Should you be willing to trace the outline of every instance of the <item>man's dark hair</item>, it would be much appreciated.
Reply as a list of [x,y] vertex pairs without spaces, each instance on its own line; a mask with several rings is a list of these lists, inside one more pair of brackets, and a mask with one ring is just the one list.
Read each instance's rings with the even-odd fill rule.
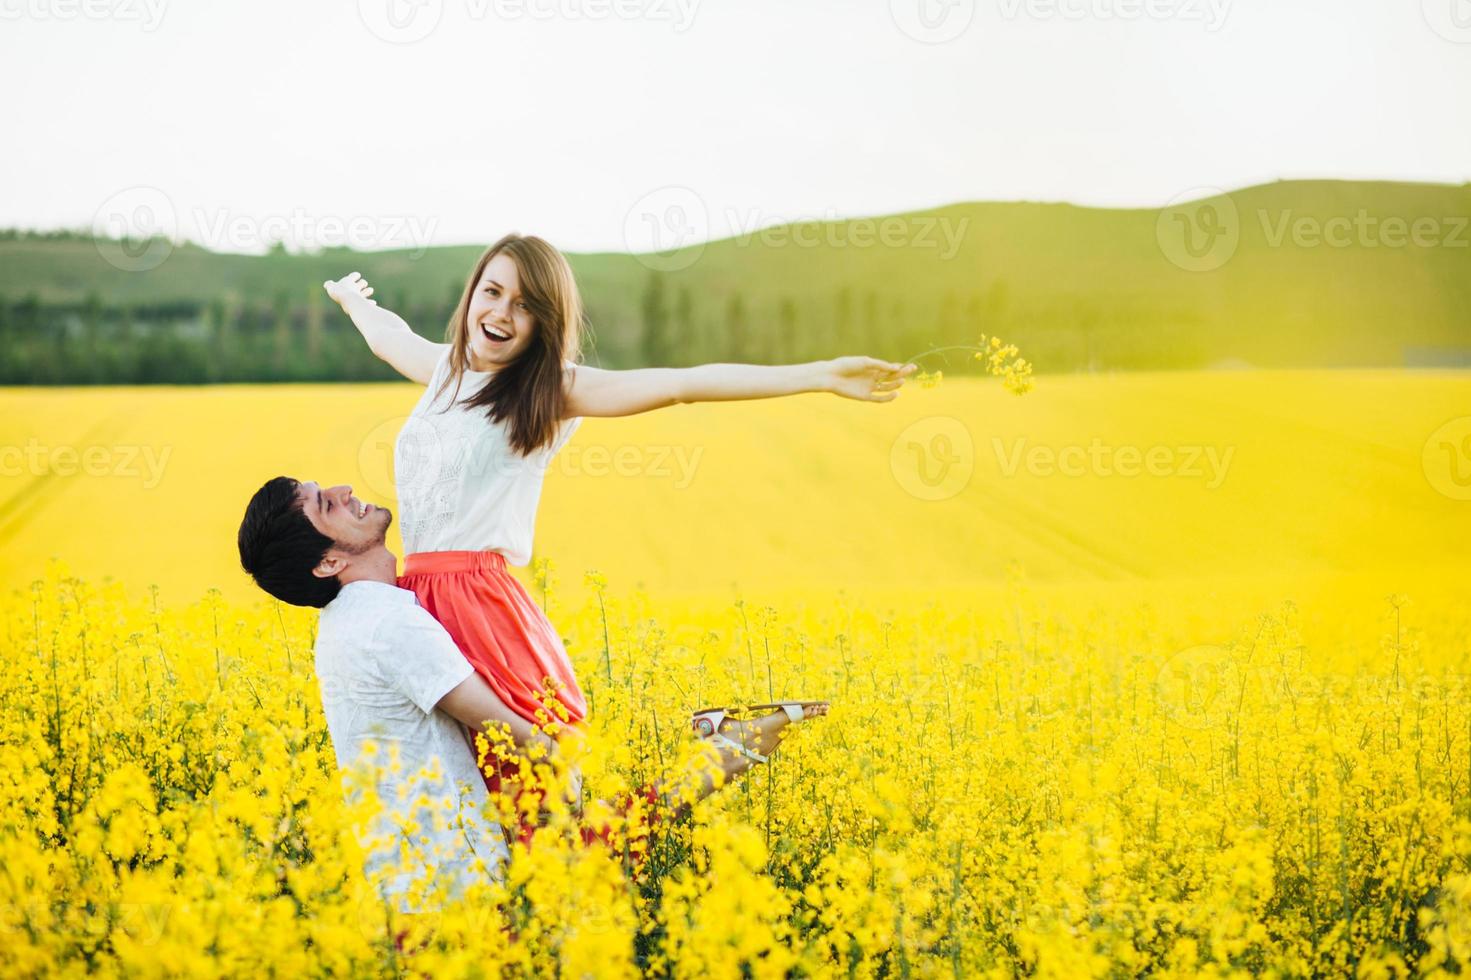
[[341,585],[336,577],[322,578],[312,572],[335,542],[315,528],[304,513],[297,493],[299,482],[281,475],[264,484],[250,500],[238,532],[238,545],[242,567],[264,591],[285,602],[298,606],[323,607],[337,595]]

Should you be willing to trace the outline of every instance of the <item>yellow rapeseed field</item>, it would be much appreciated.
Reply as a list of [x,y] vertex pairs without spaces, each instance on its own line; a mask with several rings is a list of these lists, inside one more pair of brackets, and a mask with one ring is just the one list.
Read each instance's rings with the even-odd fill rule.
[[586,774],[592,798],[641,783],[700,751],[686,728],[691,708],[798,697],[830,698],[831,715],[802,725],[774,758],[676,823],[626,844],[644,864],[581,845],[560,812],[513,861],[505,881],[412,923],[373,900],[336,774],[311,663],[315,613],[265,602],[235,566],[233,533],[250,491],[275,473],[353,484],[365,499],[392,503],[387,448],[415,393],[408,385],[0,392],[0,621],[9,661],[0,682],[0,973],[31,974],[762,976],[1448,975],[1471,966],[1471,409],[1471,380],[1465,373],[1268,372],[1042,378],[1024,399],[977,379],[910,388],[890,406],[814,397],[682,407],[629,420],[588,419],[547,477],[533,567],[517,571],[563,633],[592,704]]

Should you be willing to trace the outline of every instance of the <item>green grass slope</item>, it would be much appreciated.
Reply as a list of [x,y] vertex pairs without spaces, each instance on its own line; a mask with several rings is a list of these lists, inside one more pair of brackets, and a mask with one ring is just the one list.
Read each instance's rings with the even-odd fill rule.
[[[787,226],[699,245],[671,256],[570,255],[585,294],[604,364],[638,363],[650,279],[657,274],[671,310],[673,337],[726,335],[747,321],[778,340],[750,353],[772,358],[860,350],[905,358],[933,347],[971,343],[981,330],[1016,339],[1041,369],[1201,367],[1236,361],[1276,367],[1466,363],[1471,346],[1471,186],[1339,181],[1284,181],[1240,190],[1169,212],[1033,203],[973,203],[886,217]],[[0,297],[66,304],[97,296],[106,304],[150,304],[172,301],[304,301],[323,279],[358,269],[375,282],[385,303],[442,308],[458,291],[480,248],[448,247],[409,252],[227,255],[181,245],[155,270],[128,273],[107,263],[91,240],[0,240]],[[1208,227],[1220,230],[1215,251],[1195,259],[1181,249],[1187,227],[1204,244]],[[443,324],[415,323],[421,332],[437,337]],[[801,343],[783,343],[781,333],[801,333]]]

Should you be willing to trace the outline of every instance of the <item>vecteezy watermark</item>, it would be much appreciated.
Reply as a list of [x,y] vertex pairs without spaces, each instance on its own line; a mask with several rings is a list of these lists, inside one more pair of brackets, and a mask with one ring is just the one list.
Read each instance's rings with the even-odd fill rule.
[[1176,652],[1165,661],[1155,678],[1155,697],[1162,714],[1172,722],[1184,728],[1200,731],[1225,726],[1240,694],[1240,678],[1229,647],[1214,645],[1199,645]]
[[95,212],[92,229],[93,241],[101,256],[114,267],[131,272],[151,271],[164,263],[181,239],[189,239],[210,250],[263,253],[276,246],[309,251],[327,248],[346,248],[363,251],[398,248],[411,251],[411,257],[417,258],[430,246],[438,222],[436,218],[410,215],[357,215],[317,214],[300,207],[278,213],[241,213],[226,209],[193,208],[187,214],[187,227],[181,228],[178,211],[169,196],[157,187],[135,186],[111,195]]
[[443,0],[358,0],[359,19],[374,36],[388,43],[401,44],[414,43],[425,38],[437,28],[443,16]]
[[[936,250],[941,260],[950,260],[961,250],[970,226],[970,218],[933,215],[896,215],[878,218],[843,218],[832,208],[819,215],[782,216],[756,209],[731,209],[724,211],[725,224],[732,229],[735,244],[744,248],[754,243],[773,248],[867,248],[876,247]],[[688,187],[671,186],[658,189],[641,197],[624,217],[624,245],[637,261],[653,270],[669,272],[687,268],[699,260],[710,234],[710,212],[703,199]]]
[[690,188],[678,186],[667,186],[643,195],[626,213],[624,225],[624,241],[626,249],[641,264],[654,271],[669,272],[681,270],[694,264],[703,252],[709,232],[709,214],[703,199]]
[[123,444],[78,446],[70,445],[48,445],[32,437],[23,445],[0,445],[0,478],[57,476],[62,477],[84,476],[97,478],[140,479],[144,489],[152,489],[160,484],[173,447]]
[[287,213],[241,214],[225,209],[193,209],[190,214],[195,233],[192,237],[201,244],[214,250],[255,252],[265,250],[279,243],[300,250],[314,250],[324,248],[348,248],[356,250],[411,249],[413,258],[418,258],[429,246],[438,223],[436,218],[410,215],[352,215],[314,214],[298,206]]
[[704,446],[624,444],[612,447],[594,444],[590,445],[569,445],[559,453],[553,465],[554,470],[563,476],[600,478],[611,476],[635,478],[673,479],[673,489],[684,490],[693,483]]
[[173,251],[178,232],[176,211],[169,197],[157,188],[140,185],[124,189],[109,197],[94,213],[92,232],[94,245],[103,259],[120,270],[131,272],[149,271],[161,265]]
[[419,435],[418,444],[411,442],[401,455],[395,450],[401,432],[410,422],[410,416],[401,416],[383,420],[372,427],[361,439],[358,448],[357,473],[364,487],[379,500],[397,500],[396,466],[439,468],[439,442],[431,428],[420,429],[416,426],[410,426],[410,441],[417,431]]
[[382,499],[398,499],[400,491],[413,494],[444,482],[467,478],[484,480],[496,475],[511,475],[523,472],[557,473],[561,477],[582,478],[620,477],[672,480],[674,489],[683,490],[693,483],[705,447],[668,444],[572,444],[569,435],[562,442],[529,457],[453,449],[454,434],[442,429],[435,415],[390,418],[373,426],[358,444],[358,474],[368,490]]
[[166,11],[167,0],[0,0],[0,20],[73,21],[78,20],[136,22],[144,32],[151,32],[157,29]]
[[491,16],[497,20],[583,20],[600,21],[612,19],[631,21],[637,20],[670,23],[676,33],[682,33],[692,26],[700,0],[465,0],[469,16],[476,21]]
[[1235,446],[1167,445],[1159,444],[1146,447],[1134,445],[1108,445],[1095,436],[1087,446],[1077,444],[1058,447],[1043,445],[1029,445],[1026,436],[1013,439],[1009,445],[999,437],[993,437],[992,446],[1002,475],[1009,478],[1020,472],[1037,477],[1063,476],[1068,477],[1133,477],[1146,476],[1163,478],[1204,479],[1206,488],[1214,490],[1224,482],[1234,455]]
[[1449,420],[1436,429],[1425,442],[1422,452],[1422,468],[1431,487],[1452,500],[1471,501],[1471,416],[1463,416]]
[[917,41],[928,44],[939,44],[953,40],[965,32],[974,19],[976,7],[975,0],[889,0],[890,14],[895,24],[904,34]]
[[1467,234],[1471,219],[1466,216],[1420,216],[1412,219],[1399,216],[1378,217],[1361,208],[1353,216],[1341,215],[1325,218],[1297,214],[1290,208],[1276,213],[1261,208],[1256,212],[1267,246],[1276,248],[1288,243],[1300,248],[1347,248],[1352,247],[1398,249],[1410,247],[1421,248],[1471,248],[1471,237]]
[[1218,188],[1198,187],[1183,192],[1175,197],[1159,212],[1156,223],[1156,238],[1163,255],[1177,267],[1192,272],[1212,271],[1221,267],[1234,255],[1239,244],[1241,231],[1239,214],[1231,196]]
[[1471,44],[1471,0],[1421,0],[1422,15],[1431,28],[1443,38],[1454,43]]
[[35,924],[44,922],[57,935],[77,935],[99,931],[117,936],[125,935],[132,946],[152,947],[164,939],[176,907],[174,902],[123,902],[110,900],[103,904],[90,901],[79,901],[49,895],[0,905],[0,936],[10,937],[35,928]]
[[1232,0],[998,0],[1001,16],[1012,20],[1022,17],[1041,20],[1157,21],[1200,22],[1209,33],[1220,30],[1229,15]]
[[741,214],[733,209],[726,212],[727,223],[736,231],[735,242],[743,247],[754,241],[770,247],[792,247],[865,248],[879,246],[894,248],[938,249],[941,260],[949,260],[956,255],[968,232],[970,217],[955,220],[947,216],[899,215],[877,218],[844,219],[830,208],[823,217],[807,216],[790,218],[766,214],[754,208]]
[[1196,188],[1181,195],[1159,212],[1156,224],[1156,238],[1164,256],[1179,268],[1194,272],[1212,271],[1225,265],[1235,255],[1246,227],[1255,226],[1260,232],[1260,240],[1267,248],[1394,249],[1418,248],[1471,249],[1471,215],[1377,215],[1362,207],[1352,214],[1329,215],[1303,214],[1291,208],[1259,208],[1244,217],[1229,194],[1210,188]]
[[[693,23],[700,0],[463,0],[463,13],[470,21],[561,20],[604,21],[608,20],[668,22],[676,33],[684,33]],[[360,20],[374,36],[389,43],[408,44],[424,39],[438,28],[444,16],[444,0],[358,0]]]
[[890,470],[901,488],[918,499],[930,501],[944,500],[956,496],[968,485],[975,466],[974,442],[967,426],[961,420],[948,416],[930,416],[915,421],[902,430],[890,447]]

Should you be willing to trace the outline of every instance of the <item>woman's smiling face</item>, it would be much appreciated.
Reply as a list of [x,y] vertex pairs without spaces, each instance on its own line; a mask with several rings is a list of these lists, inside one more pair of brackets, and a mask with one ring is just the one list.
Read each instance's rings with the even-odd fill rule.
[[515,360],[528,346],[536,328],[535,320],[521,292],[518,267],[508,254],[501,252],[488,261],[470,302],[467,313],[469,368],[475,371],[493,371]]

